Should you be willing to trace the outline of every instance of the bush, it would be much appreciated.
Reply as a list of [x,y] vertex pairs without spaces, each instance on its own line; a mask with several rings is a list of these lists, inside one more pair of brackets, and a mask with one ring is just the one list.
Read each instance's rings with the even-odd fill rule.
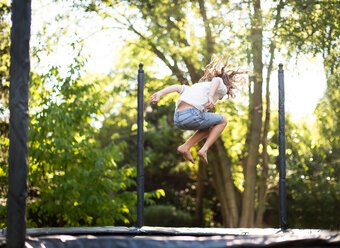
[[153,206],[150,206],[146,208],[145,207],[144,215],[145,221],[145,225],[152,226],[157,226],[178,227],[189,227],[193,225],[193,219],[190,214],[181,210],[176,210],[175,206],[167,205],[157,205]]

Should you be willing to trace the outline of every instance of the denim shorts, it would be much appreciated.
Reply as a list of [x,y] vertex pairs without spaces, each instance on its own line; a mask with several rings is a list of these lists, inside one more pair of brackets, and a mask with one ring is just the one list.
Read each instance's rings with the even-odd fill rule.
[[175,111],[174,116],[174,122],[177,127],[181,129],[188,130],[208,130],[209,128],[222,122],[223,118],[223,116],[219,114],[204,112],[197,110],[199,109],[193,108],[189,108],[187,109],[182,110],[178,111]]

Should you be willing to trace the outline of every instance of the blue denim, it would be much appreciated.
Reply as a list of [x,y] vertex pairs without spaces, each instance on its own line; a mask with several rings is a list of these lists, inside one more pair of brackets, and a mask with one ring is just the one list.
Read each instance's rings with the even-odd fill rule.
[[203,112],[202,112],[195,108],[190,108],[182,110],[178,111],[175,111],[174,116],[174,122],[177,127],[181,129],[188,130],[207,130],[211,127],[222,122],[223,118],[222,115],[213,113]]

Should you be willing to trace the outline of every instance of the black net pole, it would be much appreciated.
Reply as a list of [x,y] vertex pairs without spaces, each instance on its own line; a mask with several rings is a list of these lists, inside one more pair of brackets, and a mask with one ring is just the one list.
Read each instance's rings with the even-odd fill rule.
[[278,77],[279,85],[278,83],[279,95],[279,183],[280,205],[280,222],[281,230],[287,230],[287,220],[286,197],[286,170],[285,147],[285,118],[284,101],[285,103],[284,94],[284,73],[283,66],[280,62],[278,73]]
[[27,186],[28,160],[28,87],[30,67],[29,49],[31,14],[31,1],[27,0],[12,0],[12,13],[11,18],[12,22],[11,33],[11,43],[10,54],[11,58],[10,73],[10,94],[9,98],[10,118],[10,132],[9,136],[10,140],[9,155],[9,173],[8,182],[9,180],[7,207],[7,234],[6,238],[7,247],[24,247],[25,243],[26,229],[26,208]]
[[144,102],[144,76],[143,63],[140,63],[139,67],[138,76],[138,116],[137,120],[138,124],[137,137],[137,225],[140,229],[144,224],[144,167],[144,139],[143,124]]

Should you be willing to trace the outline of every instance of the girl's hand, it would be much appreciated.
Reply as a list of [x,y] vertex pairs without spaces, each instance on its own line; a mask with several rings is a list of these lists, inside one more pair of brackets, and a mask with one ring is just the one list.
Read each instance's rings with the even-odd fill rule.
[[157,103],[160,98],[160,94],[161,93],[157,92],[151,96],[152,103],[155,104]]
[[213,103],[213,99],[210,95],[208,98],[208,102],[205,107],[210,110],[211,108],[212,110],[215,106],[214,101]]

